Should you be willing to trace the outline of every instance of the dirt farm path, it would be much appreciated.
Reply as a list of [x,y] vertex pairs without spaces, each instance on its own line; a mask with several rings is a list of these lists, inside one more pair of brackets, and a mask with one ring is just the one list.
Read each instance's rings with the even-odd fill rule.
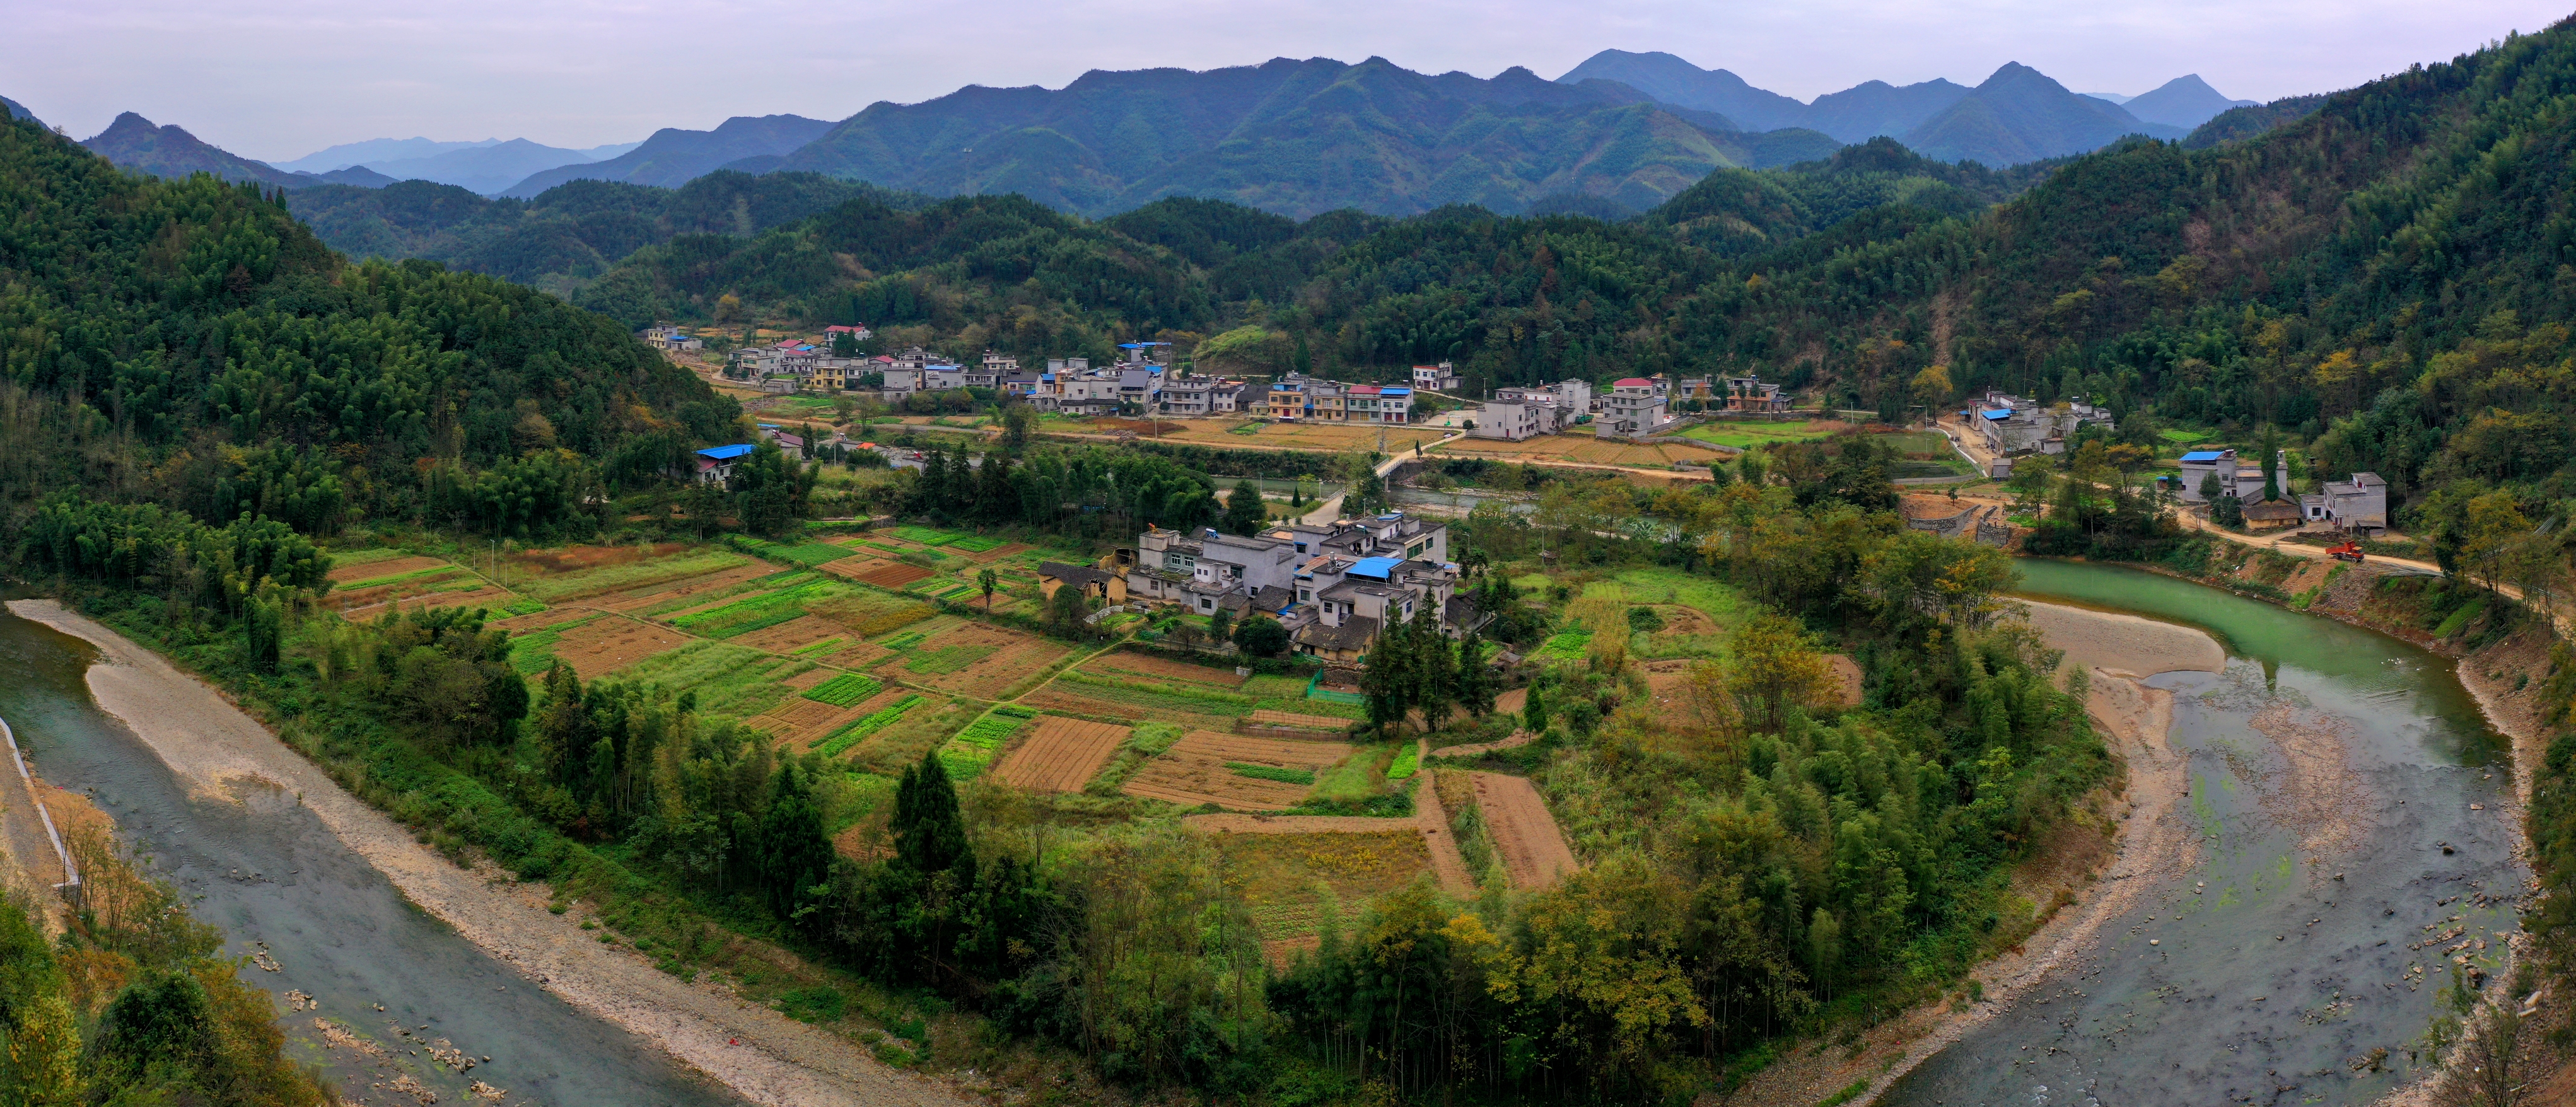
[[233,802],[226,781],[265,780],[296,795],[335,834],[391,880],[404,896],[519,972],[591,1015],[627,1028],[757,1104],[960,1107],[970,1102],[934,1082],[886,1067],[843,1039],[747,1001],[714,983],[683,983],[620,946],[601,946],[579,929],[583,911],[551,914],[545,885],[519,883],[492,869],[463,870],[419,843],[402,826],[356,798],[220,694],[111,630],[48,600],[9,602],[11,612],[92,642],[102,653],[86,677],[98,705],[125,723],[198,794],[216,802]]
[[1579,867],[1537,788],[1526,778],[1495,773],[1471,772],[1476,801],[1512,886],[1517,889],[1544,888]]
[[[1230,813],[1186,816],[1182,822],[1190,829],[1205,833],[1290,834],[1329,833],[1378,833],[1410,825],[1421,831],[1434,874],[1445,892],[1464,898],[1476,895],[1476,883],[1470,876],[1426,766],[1415,773],[1415,814],[1408,820],[1353,816],[1282,816]],[[1419,753],[1427,759],[1427,740],[1417,739]],[[1551,832],[1555,829],[1552,820],[1547,824]]]

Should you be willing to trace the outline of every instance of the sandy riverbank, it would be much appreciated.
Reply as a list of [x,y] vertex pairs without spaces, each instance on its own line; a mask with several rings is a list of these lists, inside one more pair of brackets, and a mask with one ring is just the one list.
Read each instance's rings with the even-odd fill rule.
[[1722,1101],[1731,1104],[1811,1103],[1864,1080],[1868,1091],[1850,1102],[1872,1103],[1903,1076],[2024,996],[2067,959],[2079,955],[2106,924],[2132,907],[2158,874],[2183,871],[2193,863],[2196,841],[2184,802],[2188,788],[2187,760],[2168,744],[2172,695],[2137,683],[2144,676],[2173,671],[2221,671],[2225,652],[2207,633],[2134,616],[2032,602],[2029,619],[2052,647],[2066,652],[2065,667],[2084,666],[2089,676],[2088,709],[2105,742],[2127,765],[2127,790],[2107,811],[2116,828],[2099,871],[2033,863],[2020,881],[2035,901],[2061,887],[2077,898],[2020,944],[1978,966],[1972,976],[1983,984],[1985,1001],[1961,1009],[1946,1003],[1926,1004],[1863,1033],[1859,1050],[1819,1042],[1777,1063]]
[[712,983],[689,984],[659,971],[622,946],[601,946],[578,929],[580,913],[550,914],[545,886],[515,882],[499,872],[462,870],[415,841],[403,827],[341,789],[327,775],[209,687],[111,630],[46,599],[9,601],[10,612],[91,642],[102,654],[86,677],[98,705],[124,723],[200,796],[233,803],[235,788],[249,781],[286,789],[414,902],[484,949],[586,1013],[628,1029],[755,1103],[785,1105],[907,1105],[960,1107],[969,1101],[935,1082],[878,1064],[849,1041],[747,1002]]

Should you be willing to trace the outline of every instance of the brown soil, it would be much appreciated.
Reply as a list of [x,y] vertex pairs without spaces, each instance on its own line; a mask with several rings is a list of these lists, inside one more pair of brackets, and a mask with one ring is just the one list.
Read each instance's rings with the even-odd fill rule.
[[1476,800],[1513,888],[1544,888],[1579,867],[1550,812],[1535,787],[1526,778],[1490,773],[1473,773]]
[[1002,782],[1035,791],[1059,793],[1077,792],[1098,772],[1130,732],[1128,727],[1048,715],[1040,720],[1034,732],[996,768],[996,776]]
[[1528,691],[1526,687],[1507,690],[1499,694],[1495,700],[1495,711],[1500,712],[1518,714],[1525,710]]
[[1136,675],[1232,690],[1240,687],[1248,678],[1236,674],[1234,670],[1193,664],[1151,655],[1112,651],[1083,664],[1083,671],[1107,675]]
[[396,605],[414,608],[484,607],[488,610],[497,610],[518,599],[515,594],[496,586],[487,584],[476,589],[465,591],[431,591],[415,596],[403,597]]
[[764,564],[748,564],[710,573],[638,586],[607,594],[591,604],[612,611],[629,612],[651,607],[686,596],[708,593],[776,572],[774,568]]
[[[903,688],[886,688],[878,694],[845,708],[797,696],[746,722],[769,735],[774,742],[802,751],[825,739],[847,723],[868,716],[910,693]],[[828,676],[839,675],[828,670],[814,670]]]
[[1213,803],[1228,807],[1258,810],[1281,810],[1299,803],[1312,786],[1240,776],[1226,765],[1230,762],[1320,772],[1351,753],[1353,747],[1339,742],[1304,742],[1250,737],[1201,730],[1192,732],[1148,764],[1122,789],[1128,794],[1190,806]]
[[1247,717],[1250,722],[1303,729],[1318,730],[1338,733],[1349,729],[1352,725],[1351,721],[1334,717],[1311,715],[1266,709],[1252,711]]
[[599,614],[594,610],[576,607],[554,607],[527,615],[487,621],[487,628],[505,630],[514,634],[525,633],[592,616]]
[[604,616],[561,633],[551,652],[571,668],[586,681],[689,642],[689,637],[668,628],[615,616]]
[[895,588],[933,575],[931,569],[899,562],[887,562],[854,577],[861,582],[885,588]]
[[965,551],[953,551],[958,555],[978,563],[991,563],[1025,551],[1032,548],[1025,544],[1011,543],[980,553]]
[[788,622],[737,637],[733,641],[753,648],[775,653],[793,653],[797,650],[836,638],[847,640],[853,637],[850,631],[836,623],[813,615],[807,615]]
[[997,698],[1005,690],[1062,659],[1071,650],[1053,642],[1027,634],[987,624],[970,622],[920,643],[913,652],[955,647],[990,648],[993,652],[952,673],[937,674],[893,673],[906,681],[949,692],[985,699]]
[[374,579],[424,570],[454,564],[444,559],[424,556],[408,556],[334,569],[327,575],[335,584]]
[[830,575],[852,580],[859,580],[866,574],[892,563],[863,554],[839,559],[816,566],[817,571]]
[[1019,697],[1018,702],[1027,706],[1078,715],[1127,720],[1133,722],[1149,721],[1166,722],[1194,729],[1222,731],[1233,727],[1238,720],[1227,717],[1152,711],[1142,707],[1083,696],[1069,690],[1065,682],[1056,682]]
[[1709,635],[1719,633],[1721,629],[1716,622],[1697,609],[1681,605],[1651,605],[1653,609],[1664,622],[1664,628],[1656,635]]
[[1844,654],[1832,654],[1827,657],[1837,684],[1836,702],[1845,707],[1853,707],[1862,704],[1864,689],[1864,675],[1854,658]]
[[1432,750],[1433,755],[1443,757],[1476,757],[1489,752],[1514,748],[1527,744],[1537,736],[1526,730],[1517,730],[1509,737],[1494,742],[1461,744]]
[[527,550],[511,555],[508,559],[515,568],[546,574],[562,574],[667,556],[691,548],[684,543],[665,543],[655,545],[575,546],[552,550]]

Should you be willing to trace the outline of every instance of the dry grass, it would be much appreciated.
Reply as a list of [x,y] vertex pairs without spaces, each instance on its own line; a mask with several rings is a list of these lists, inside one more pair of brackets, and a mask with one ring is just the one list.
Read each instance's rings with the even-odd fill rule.
[[1209,803],[1240,810],[1284,810],[1301,801],[1312,786],[1243,776],[1228,767],[1230,763],[1303,771],[1318,775],[1353,752],[1353,747],[1340,742],[1312,742],[1251,737],[1195,730],[1144,767],[1123,789],[1126,793],[1192,807]]

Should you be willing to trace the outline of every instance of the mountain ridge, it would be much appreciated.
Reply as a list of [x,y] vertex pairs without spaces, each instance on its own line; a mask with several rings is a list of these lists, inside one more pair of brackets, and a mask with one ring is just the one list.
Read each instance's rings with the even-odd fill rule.
[[733,116],[707,132],[665,127],[616,157],[537,170],[495,193],[512,198],[531,198],[572,179],[591,179],[674,188],[728,164],[748,158],[784,155],[820,136],[835,124],[784,113],[765,116]]
[[195,172],[206,172],[226,181],[252,181],[292,189],[312,187],[316,179],[281,170],[208,144],[176,125],[159,126],[135,112],[120,113],[105,130],[79,144],[121,167],[165,178],[183,178]]

